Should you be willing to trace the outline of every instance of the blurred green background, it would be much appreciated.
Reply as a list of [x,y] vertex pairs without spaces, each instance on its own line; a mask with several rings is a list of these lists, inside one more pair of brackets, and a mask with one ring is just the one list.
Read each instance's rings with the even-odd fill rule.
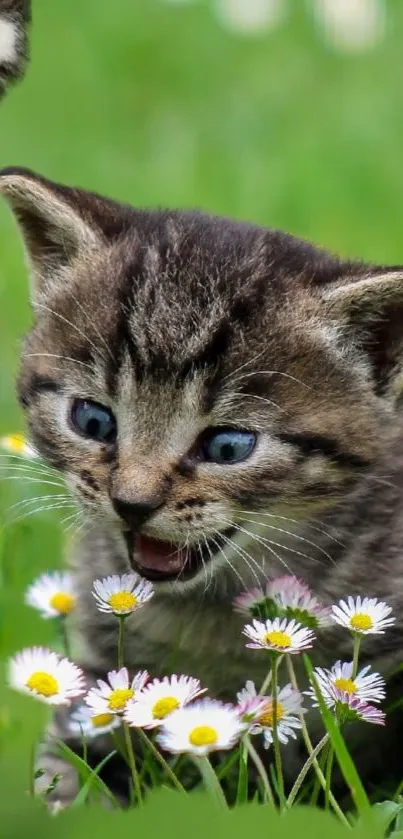
[[[214,0],[169,3],[158,0],[115,0],[101,3],[96,0],[33,0],[32,61],[24,83],[12,91],[0,109],[0,165],[22,164],[56,180],[88,188],[134,204],[197,207],[281,228],[348,256],[389,263],[403,261],[401,240],[403,184],[401,153],[403,137],[402,74],[403,3],[364,0],[373,34],[351,43],[351,20],[344,42],[315,15],[323,2],[290,0],[271,22],[248,28],[239,24],[239,3],[251,4],[253,0],[238,0],[238,25],[228,14],[236,6]],[[2,658],[24,645],[49,642],[53,628],[22,604],[24,588],[40,571],[60,564],[63,539],[55,515],[45,513],[10,526],[7,511],[17,500],[35,494],[24,481],[0,481],[0,650]],[[22,420],[13,394],[20,339],[30,322],[26,274],[19,237],[7,210],[0,206],[0,435],[22,428]],[[21,792],[27,785],[29,750],[47,711],[8,692],[0,686],[0,774]],[[334,8],[347,5],[334,0]]]

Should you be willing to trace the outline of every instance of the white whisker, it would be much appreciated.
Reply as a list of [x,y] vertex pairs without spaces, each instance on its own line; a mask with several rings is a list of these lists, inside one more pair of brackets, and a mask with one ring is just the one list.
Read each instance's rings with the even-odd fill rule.
[[58,504],[46,504],[36,508],[32,510],[24,511],[21,515],[16,517],[12,519],[10,523],[14,525],[15,524],[33,515],[40,514],[38,513],[54,510],[64,509],[64,508],[73,506],[72,502],[63,502]]
[[64,500],[68,500],[72,501],[71,495],[63,494],[57,494],[53,493],[48,495],[40,496],[36,496],[32,498],[26,499],[21,500],[12,505],[6,512],[10,512],[14,509],[21,508],[25,506],[29,506],[34,503],[38,501],[46,501],[51,499]]
[[[93,365],[74,358],[56,354],[48,353],[30,353],[25,356],[26,358],[33,357],[47,357],[69,362],[85,367],[89,369],[93,372]],[[54,367],[51,369],[58,369],[60,368]]]
[[[261,526],[284,534],[307,544],[314,548],[324,555],[332,564],[335,564],[333,558],[321,547],[315,543],[308,539],[300,535],[274,525],[253,520],[254,519],[248,519],[243,515],[242,521],[246,523],[258,524],[260,528]],[[287,545],[284,545],[284,548],[288,550],[294,550]],[[300,555],[305,556],[304,553]]]
[[108,344],[98,328],[79,301],[76,295],[70,290],[70,296],[78,307],[88,322],[94,330],[98,336],[101,342],[106,349],[113,362],[114,360],[113,355]]
[[1,479],[3,482],[9,480],[13,480],[25,482],[39,483],[45,485],[49,485],[64,489],[66,488],[64,483],[46,480],[38,478],[29,477],[17,475],[13,476],[7,476]]
[[337,539],[326,529],[315,526],[310,523],[312,521],[319,521],[316,519],[311,519],[302,521],[285,516],[267,512],[265,511],[239,510],[240,514],[242,514],[257,516],[264,516],[280,520],[294,524],[300,527],[303,526],[318,532],[330,539],[342,547],[345,545]]
[[68,325],[85,339],[95,351],[95,353],[105,359],[102,353],[92,340],[78,327],[73,323],[59,313],[53,310],[45,304],[39,303],[34,304],[37,308],[41,308],[47,311]]
[[245,588],[245,584],[243,579],[238,570],[234,567],[220,544],[215,539],[213,536],[209,536],[210,539],[224,558],[225,562],[229,567],[233,573],[240,581],[243,588]]
[[262,571],[258,564],[257,560],[255,559],[249,554],[241,546],[236,543],[229,537],[225,534],[221,532],[220,535],[229,546],[239,555],[240,555],[243,560],[249,569],[256,582],[258,586],[261,586],[261,580],[256,571],[252,566],[249,561],[254,565],[261,571]]
[[[292,572],[285,560],[274,550],[273,546],[283,549],[283,545],[270,541],[253,533],[253,532],[242,527],[237,523],[229,520],[225,523],[234,527],[239,531],[244,533],[259,544],[263,545],[278,561],[285,568],[291,576]],[[309,559],[311,557],[305,557]]]

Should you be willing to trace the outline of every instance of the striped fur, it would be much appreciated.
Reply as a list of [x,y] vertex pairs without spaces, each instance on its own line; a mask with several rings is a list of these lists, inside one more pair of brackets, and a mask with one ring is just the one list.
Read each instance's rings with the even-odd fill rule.
[[22,77],[26,69],[28,58],[28,30],[31,13],[31,0],[0,0],[0,100],[10,85]]
[[[141,527],[146,536],[188,546],[203,558],[190,580],[158,583],[155,599],[127,624],[126,661],[130,669],[145,668],[157,675],[169,670],[174,647],[177,669],[198,676],[217,696],[232,697],[248,676],[262,681],[267,661],[246,651],[241,637],[242,620],[232,612],[232,597],[265,576],[289,571],[303,578],[327,602],[349,593],[375,594],[391,601],[400,615],[395,629],[363,653],[370,658],[382,653],[383,670],[398,660],[403,626],[400,560],[403,548],[400,479],[403,449],[399,403],[403,339],[403,268],[385,268],[344,261],[286,234],[192,212],[135,210],[98,196],[52,183],[30,172],[11,168],[0,174],[0,187],[19,220],[30,263],[35,322],[25,342],[18,388],[33,440],[47,461],[61,472],[87,518],[72,557],[81,599],[75,626],[82,660],[90,681],[116,665],[116,620],[97,612],[90,590],[95,577],[127,571],[133,559],[124,537],[124,523],[112,501],[118,496],[131,504],[143,498],[155,501],[155,512]],[[197,445],[206,428],[226,426],[254,430],[258,441],[249,459],[235,466],[202,463]],[[118,443],[100,445],[75,433],[70,406],[77,395],[110,407],[118,421]],[[338,634],[323,635],[318,655],[324,662],[349,653]],[[71,771],[52,794],[65,805],[72,797]],[[56,731],[73,745],[65,715],[55,718]],[[124,794],[121,772],[116,767],[107,779]],[[55,767],[48,751],[41,758],[48,781]],[[393,475],[391,488],[379,490],[386,475]],[[94,745],[94,763],[108,745]],[[375,749],[389,751],[386,736]]]

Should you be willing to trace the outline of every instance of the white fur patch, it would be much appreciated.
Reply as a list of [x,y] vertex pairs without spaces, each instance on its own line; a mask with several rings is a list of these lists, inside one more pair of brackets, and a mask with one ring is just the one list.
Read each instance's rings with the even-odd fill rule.
[[17,61],[17,49],[18,29],[11,21],[0,18],[0,63],[4,62],[13,63]]

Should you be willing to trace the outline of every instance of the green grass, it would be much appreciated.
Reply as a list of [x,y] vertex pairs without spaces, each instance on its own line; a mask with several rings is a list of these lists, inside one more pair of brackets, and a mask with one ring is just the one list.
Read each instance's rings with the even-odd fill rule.
[[[313,240],[344,255],[390,263],[401,261],[401,205],[403,193],[401,81],[400,77],[403,5],[389,2],[389,29],[382,47],[353,57],[329,51],[314,28],[301,0],[295,0],[290,21],[275,33],[254,38],[230,35],[219,26],[208,2],[171,6],[152,0],[116,0],[112,3],[98,3],[93,0],[36,0],[31,66],[25,81],[1,107],[0,165],[22,164],[57,180],[86,187],[138,205],[195,206],[281,228]],[[3,658],[23,645],[50,641],[52,628],[22,604],[23,589],[41,570],[61,564],[62,540],[55,518],[46,514],[0,531],[0,653]],[[30,321],[26,275],[18,233],[4,207],[0,207],[0,434],[20,428],[22,420],[13,394],[20,339]],[[0,775],[12,779],[15,809],[27,784],[28,751],[47,714],[2,688],[0,694],[0,717],[9,727]],[[0,522],[5,520],[9,506],[32,491],[6,481],[0,487]]]

